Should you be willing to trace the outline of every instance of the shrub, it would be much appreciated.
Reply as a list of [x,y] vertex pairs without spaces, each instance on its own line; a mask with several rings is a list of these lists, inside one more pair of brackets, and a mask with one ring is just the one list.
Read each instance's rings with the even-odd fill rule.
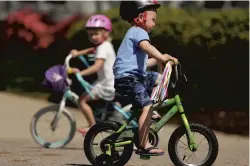
[[[248,57],[249,53],[248,49],[249,43],[249,13],[247,9],[240,9],[192,11],[181,9],[173,9],[164,6],[158,10],[157,25],[151,35],[152,43],[162,52],[168,53],[178,58],[182,64],[184,71],[187,75],[189,82],[186,89],[182,91],[183,97],[190,109],[195,110],[201,107],[230,108],[234,108],[248,110]],[[117,7],[104,13],[112,19],[113,25],[113,30],[112,34],[114,47],[118,48],[130,24],[120,19]],[[72,45],[79,47],[83,47],[89,44],[86,37],[86,33],[83,28],[86,19],[73,25],[69,31],[67,37],[72,41]]]

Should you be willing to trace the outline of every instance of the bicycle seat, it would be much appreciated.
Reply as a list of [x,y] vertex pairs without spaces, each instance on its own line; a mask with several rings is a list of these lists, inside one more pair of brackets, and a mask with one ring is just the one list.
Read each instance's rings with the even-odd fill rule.
[[130,96],[128,95],[124,95],[117,92],[115,92],[115,97],[114,101],[117,101],[118,102],[123,106],[127,105],[132,103],[132,100]]
[[109,101],[103,100],[104,99],[100,99],[96,100],[93,100],[89,101],[89,105],[90,105],[96,108],[106,108]]
[[128,95],[124,95],[117,92],[115,92],[115,96],[122,97],[128,97]]

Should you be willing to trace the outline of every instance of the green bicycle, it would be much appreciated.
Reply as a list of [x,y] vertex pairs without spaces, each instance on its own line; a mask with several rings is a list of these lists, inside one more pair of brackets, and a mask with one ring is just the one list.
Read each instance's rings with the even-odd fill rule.
[[[164,107],[169,106],[172,108],[166,111],[165,115],[156,123],[150,126],[149,138],[151,145],[157,146],[159,142],[158,131],[178,112],[183,123],[171,134],[168,144],[168,151],[171,161],[177,166],[211,166],[215,161],[217,157],[219,148],[217,138],[211,129],[201,124],[189,123],[185,114],[178,92],[179,85],[184,81],[186,82],[186,76],[182,74],[180,65],[175,65],[175,74],[176,78],[174,82],[170,82],[175,93],[173,98],[158,100],[153,106],[153,110],[156,111]],[[128,120],[123,124],[113,121],[105,121],[98,123],[92,127],[86,135],[84,141],[84,152],[91,164],[99,166],[124,166],[129,160],[133,153],[133,146],[138,147],[139,143],[138,138],[138,126],[128,127],[130,123],[135,121],[140,117],[139,111],[132,111],[132,114]],[[150,156],[139,155],[141,159],[150,159]],[[205,157],[198,161],[197,156],[202,153]],[[209,145],[205,148],[201,146],[204,142]],[[161,94],[165,89],[159,86]],[[203,136],[203,139],[196,138],[197,135]],[[95,146],[100,150],[100,154],[95,150]],[[171,75],[171,70],[169,70],[167,74]],[[100,133],[102,138],[96,136]],[[183,150],[187,150],[187,152],[182,153]],[[166,72],[167,65],[164,70]],[[194,158],[190,156],[194,154]],[[208,152],[203,152],[204,149]],[[194,159],[194,162],[189,160]]]

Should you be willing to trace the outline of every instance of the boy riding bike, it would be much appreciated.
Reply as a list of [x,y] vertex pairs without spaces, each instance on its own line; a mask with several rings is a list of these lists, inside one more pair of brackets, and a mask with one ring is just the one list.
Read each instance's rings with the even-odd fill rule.
[[[152,66],[156,65],[157,61],[164,63],[171,59],[175,64],[179,63],[177,59],[167,54],[161,54],[155,47],[151,45],[148,33],[150,33],[155,25],[156,18],[157,14],[157,9],[161,6],[155,1],[122,1],[120,7],[120,15],[123,20],[127,21],[131,24],[131,28],[129,28],[120,46],[118,51],[116,60],[113,69],[115,77],[115,88],[117,92],[131,99],[132,104],[134,109],[141,109],[142,113],[140,117],[138,122],[139,126],[139,139],[140,145],[138,153],[142,154],[157,155],[164,155],[164,150],[156,148],[151,146],[148,140],[148,135],[152,113],[151,107],[152,103],[150,97],[153,87],[159,83],[161,76],[159,73],[153,72],[146,72],[146,68]],[[147,59],[149,55],[151,58]]]
[[74,57],[76,57],[84,54],[93,53],[95,54],[95,63],[90,67],[82,71],[76,68],[72,68],[71,73],[81,72],[79,73],[83,76],[92,74],[97,73],[98,77],[94,84],[93,93],[95,94],[95,98],[93,99],[88,95],[83,94],[79,99],[79,103],[80,107],[86,118],[90,126],[86,128],[79,128],[78,131],[84,135],[87,133],[88,129],[96,123],[91,107],[87,103],[88,101],[93,100],[103,99],[109,101],[113,100],[115,91],[114,86],[114,77],[112,67],[114,63],[116,55],[113,46],[110,41],[110,33],[112,30],[112,25],[110,19],[104,15],[92,15],[88,20],[85,26],[87,30],[88,36],[94,47],[79,51],[77,50],[72,50],[71,53]]

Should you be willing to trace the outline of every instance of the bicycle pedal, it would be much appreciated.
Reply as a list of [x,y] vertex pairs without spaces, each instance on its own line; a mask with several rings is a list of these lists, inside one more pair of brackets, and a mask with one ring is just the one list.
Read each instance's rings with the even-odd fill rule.
[[146,155],[140,155],[140,159],[145,160],[149,160],[150,158],[150,156]]

